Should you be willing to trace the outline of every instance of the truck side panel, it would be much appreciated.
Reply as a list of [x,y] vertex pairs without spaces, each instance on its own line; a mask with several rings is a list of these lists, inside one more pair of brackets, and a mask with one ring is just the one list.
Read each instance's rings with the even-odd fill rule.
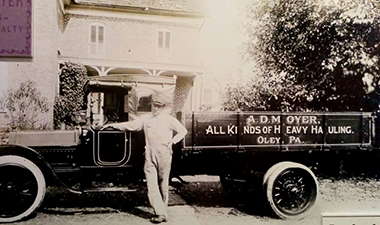
[[371,113],[358,113],[354,112],[336,113],[292,113],[270,112],[243,112],[245,113],[233,112],[213,113],[207,112],[195,112],[182,114],[182,120],[189,132],[186,136],[184,142],[185,149],[197,149],[240,148],[259,150],[281,150],[316,149],[318,150],[334,148],[350,149],[359,148],[370,148],[373,134]]

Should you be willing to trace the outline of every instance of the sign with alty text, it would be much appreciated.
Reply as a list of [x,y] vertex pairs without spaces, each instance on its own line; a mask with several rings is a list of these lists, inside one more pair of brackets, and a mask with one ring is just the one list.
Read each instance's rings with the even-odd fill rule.
[[32,57],[32,32],[31,28],[32,20],[32,0],[0,0],[0,56],[7,57]]

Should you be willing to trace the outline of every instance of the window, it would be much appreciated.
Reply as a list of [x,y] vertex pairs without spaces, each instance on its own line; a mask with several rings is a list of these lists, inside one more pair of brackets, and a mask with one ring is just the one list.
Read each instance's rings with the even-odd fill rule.
[[149,96],[143,96],[139,98],[137,110],[139,112],[151,112],[152,110],[152,106],[151,97]]
[[147,86],[139,85],[139,86],[135,88],[136,103],[135,108],[136,106],[136,111],[137,113],[141,113],[152,112],[152,106],[151,95],[153,94],[152,90],[148,87]]
[[170,31],[159,31],[158,34],[158,47],[159,49],[163,49],[170,50],[171,39],[171,35]]
[[117,110],[118,107],[117,94],[113,93],[104,93],[104,106],[108,108],[113,110]]
[[171,41],[172,37],[171,31],[166,29],[159,29],[157,35],[157,56],[158,60],[163,61],[167,61],[171,59],[171,51],[172,45]]
[[91,25],[90,23],[89,40],[89,56],[98,57],[102,58],[105,54],[105,27],[103,24],[97,23],[92,23]]
[[[8,81],[8,63],[2,62],[0,62],[0,100],[5,97],[7,89]],[[4,112],[6,111],[4,105],[1,105],[0,103],[0,112]]]
[[90,103],[92,103],[92,112],[95,114],[99,114],[100,110],[100,106],[101,98],[100,100],[101,96],[100,93],[92,92],[90,96]]

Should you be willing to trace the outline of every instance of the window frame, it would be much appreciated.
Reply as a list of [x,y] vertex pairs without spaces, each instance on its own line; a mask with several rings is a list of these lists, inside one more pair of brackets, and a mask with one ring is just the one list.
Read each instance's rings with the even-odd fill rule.
[[[160,28],[158,30],[157,28],[156,39],[157,58],[158,60],[169,61],[171,60],[171,55],[173,44],[173,33],[170,29],[164,28]],[[161,38],[160,33],[162,33],[162,41]]]
[[[94,22],[89,24],[89,28],[88,45],[88,53],[90,57],[104,58],[105,57],[105,53],[106,33],[106,26],[104,23]],[[103,30],[102,39],[102,43],[99,42],[100,38],[100,34],[99,29],[102,28]],[[93,43],[93,27],[95,27],[95,40]],[[94,45],[95,47],[95,51],[93,54],[92,49]]]

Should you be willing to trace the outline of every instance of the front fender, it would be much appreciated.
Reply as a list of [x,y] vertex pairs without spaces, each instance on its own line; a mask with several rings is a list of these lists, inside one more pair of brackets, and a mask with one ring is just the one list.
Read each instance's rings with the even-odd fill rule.
[[4,145],[0,145],[0,156],[9,155],[15,155],[27,158],[28,159],[34,163],[40,168],[44,175],[48,185],[54,185],[60,183],[60,181],[58,177],[55,173],[53,169],[50,165],[44,158],[43,156],[33,149],[29,147],[21,145],[11,144],[8,144]]

